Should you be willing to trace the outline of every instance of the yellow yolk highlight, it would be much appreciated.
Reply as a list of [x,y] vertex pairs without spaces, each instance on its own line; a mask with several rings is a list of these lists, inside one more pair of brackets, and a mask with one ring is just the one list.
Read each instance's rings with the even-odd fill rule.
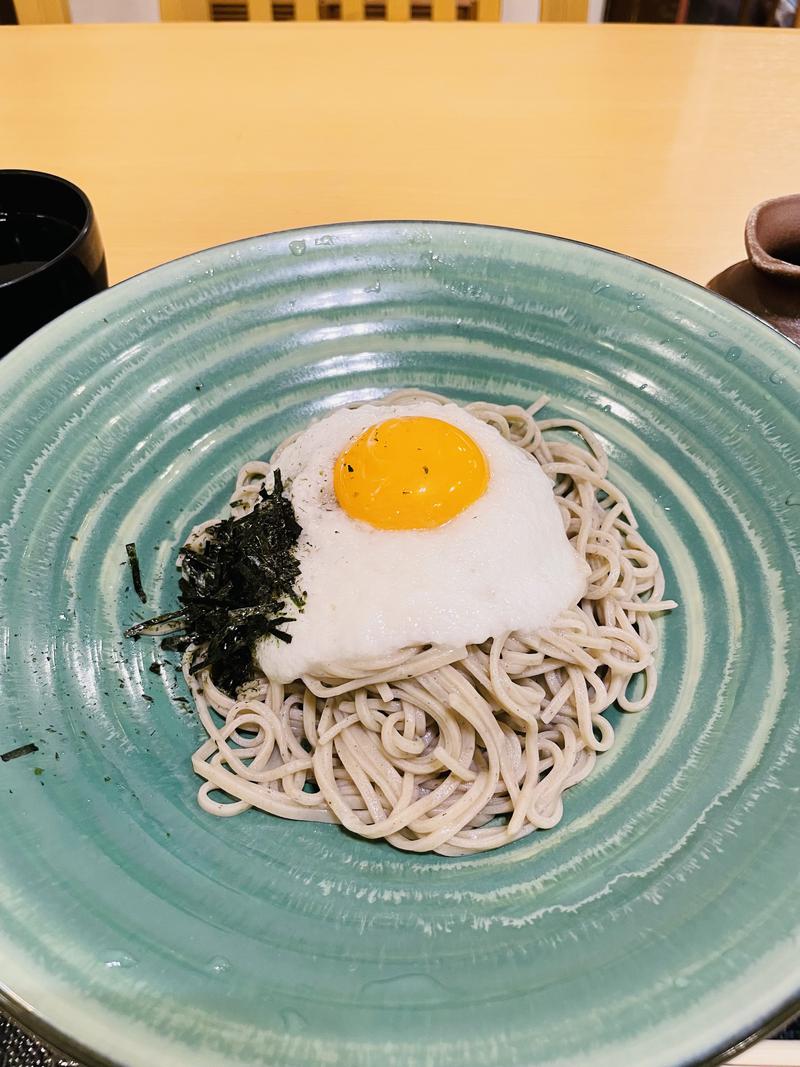
[[429,529],[442,526],[483,496],[489,482],[489,466],[483,451],[467,433],[451,423],[432,417],[415,416],[391,418],[369,427],[338,456],[334,464],[334,489],[338,503],[349,516],[385,530]]

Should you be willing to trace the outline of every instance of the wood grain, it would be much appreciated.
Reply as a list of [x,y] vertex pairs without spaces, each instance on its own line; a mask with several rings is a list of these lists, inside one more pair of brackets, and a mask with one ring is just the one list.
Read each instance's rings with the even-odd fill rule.
[[166,22],[199,21],[210,21],[210,10],[208,0],[160,0],[160,9],[161,19]]
[[543,230],[611,247],[702,281],[743,255],[742,232],[747,211],[759,200],[797,190],[800,172],[800,143],[792,134],[800,82],[800,34],[787,30],[694,27],[432,24],[186,24],[181,25],[0,27],[0,124],[5,166],[35,167],[65,174],[86,189],[96,205],[114,281],[200,247],[268,230],[346,219],[406,217],[457,219]]
[[588,0],[541,0],[541,18],[543,22],[586,22],[588,10]]
[[[249,18],[254,21],[272,21],[272,0],[249,0],[248,5]],[[298,13],[298,18],[303,16]],[[309,0],[305,0],[306,6]],[[299,1],[303,4],[303,0]]]
[[410,0],[387,0],[386,7],[386,16],[388,21],[407,21],[410,17]]
[[453,21],[456,17],[456,0],[432,0],[432,17],[434,21]]
[[498,21],[501,17],[501,0],[478,0],[477,7],[477,17],[479,21]]
[[20,25],[69,23],[71,19],[68,0],[13,0],[13,5]]

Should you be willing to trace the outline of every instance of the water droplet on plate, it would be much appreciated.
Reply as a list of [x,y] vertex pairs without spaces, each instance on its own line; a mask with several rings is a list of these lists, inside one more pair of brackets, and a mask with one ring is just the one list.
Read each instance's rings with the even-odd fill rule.
[[605,290],[611,288],[610,284],[601,282],[598,282],[593,285],[591,290],[594,295],[598,295]]
[[772,372],[769,376],[769,380],[772,384],[779,385],[783,383],[784,381],[783,375],[778,370]]
[[381,293],[381,285],[380,281],[376,281],[373,285],[366,287],[364,291],[366,293]]
[[334,245],[334,238],[329,235],[324,235],[315,239],[315,246],[325,247],[329,247]]
[[305,252],[306,248],[306,241],[301,239],[299,240],[294,240],[289,243],[289,248],[292,255],[299,256]]
[[711,338],[719,336],[719,335],[718,331],[714,330],[710,330],[712,331],[709,331],[708,336]]
[[128,953],[120,951],[113,951],[108,953],[104,962],[106,967],[110,969],[128,969],[133,967],[138,963],[137,959]]
[[740,358],[741,354],[741,350],[737,347],[730,347],[726,353],[725,358],[728,362],[736,362]]
[[785,506],[790,507],[800,506],[800,493],[796,494],[791,494],[784,499]]
[[230,970],[231,966],[230,960],[222,956],[214,956],[208,961],[207,968],[212,974],[219,975],[225,974]]

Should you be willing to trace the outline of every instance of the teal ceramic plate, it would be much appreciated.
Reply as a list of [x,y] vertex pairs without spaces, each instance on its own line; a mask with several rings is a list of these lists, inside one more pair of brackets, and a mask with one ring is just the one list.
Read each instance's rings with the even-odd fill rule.
[[[688,282],[595,248],[522,232],[442,224],[380,223],[276,234],[202,252],[124,283],[52,323],[0,364],[0,587],[2,591],[0,753],[33,742],[38,752],[0,764],[0,982],[16,1015],[88,1056],[132,1067],[376,1067],[660,1067],[698,1062],[789,1013],[800,990],[800,770],[798,766],[800,458],[798,349],[759,322]],[[614,471],[661,556],[679,610],[662,621],[661,684],[654,705],[640,716],[617,717],[618,743],[587,781],[568,793],[563,823],[496,853],[460,860],[404,854],[326,826],[285,822],[256,813],[222,821],[200,812],[189,758],[201,734],[172,668],[153,674],[154,644],[121,638],[141,607],[130,587],[124,544],[136,540],[152,612],[174,602],[176,550],[196,519],[222,510],[238,465],[336,405],[411,383],[467,399],[528,403],[545,391],[556,411],[588,421],[607,443]]]

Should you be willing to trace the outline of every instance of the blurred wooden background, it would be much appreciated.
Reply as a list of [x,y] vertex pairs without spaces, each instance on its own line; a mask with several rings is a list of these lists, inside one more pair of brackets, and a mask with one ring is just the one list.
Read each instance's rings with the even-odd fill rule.
[[697,23],[724,25],[800,26],[800,0],[0,0],[0,23],[16,20],[23,23],[152,21],[305,21],[328,20],[356,21],[369,20],[404,21],[413,20],[448,21],[574,22]]

